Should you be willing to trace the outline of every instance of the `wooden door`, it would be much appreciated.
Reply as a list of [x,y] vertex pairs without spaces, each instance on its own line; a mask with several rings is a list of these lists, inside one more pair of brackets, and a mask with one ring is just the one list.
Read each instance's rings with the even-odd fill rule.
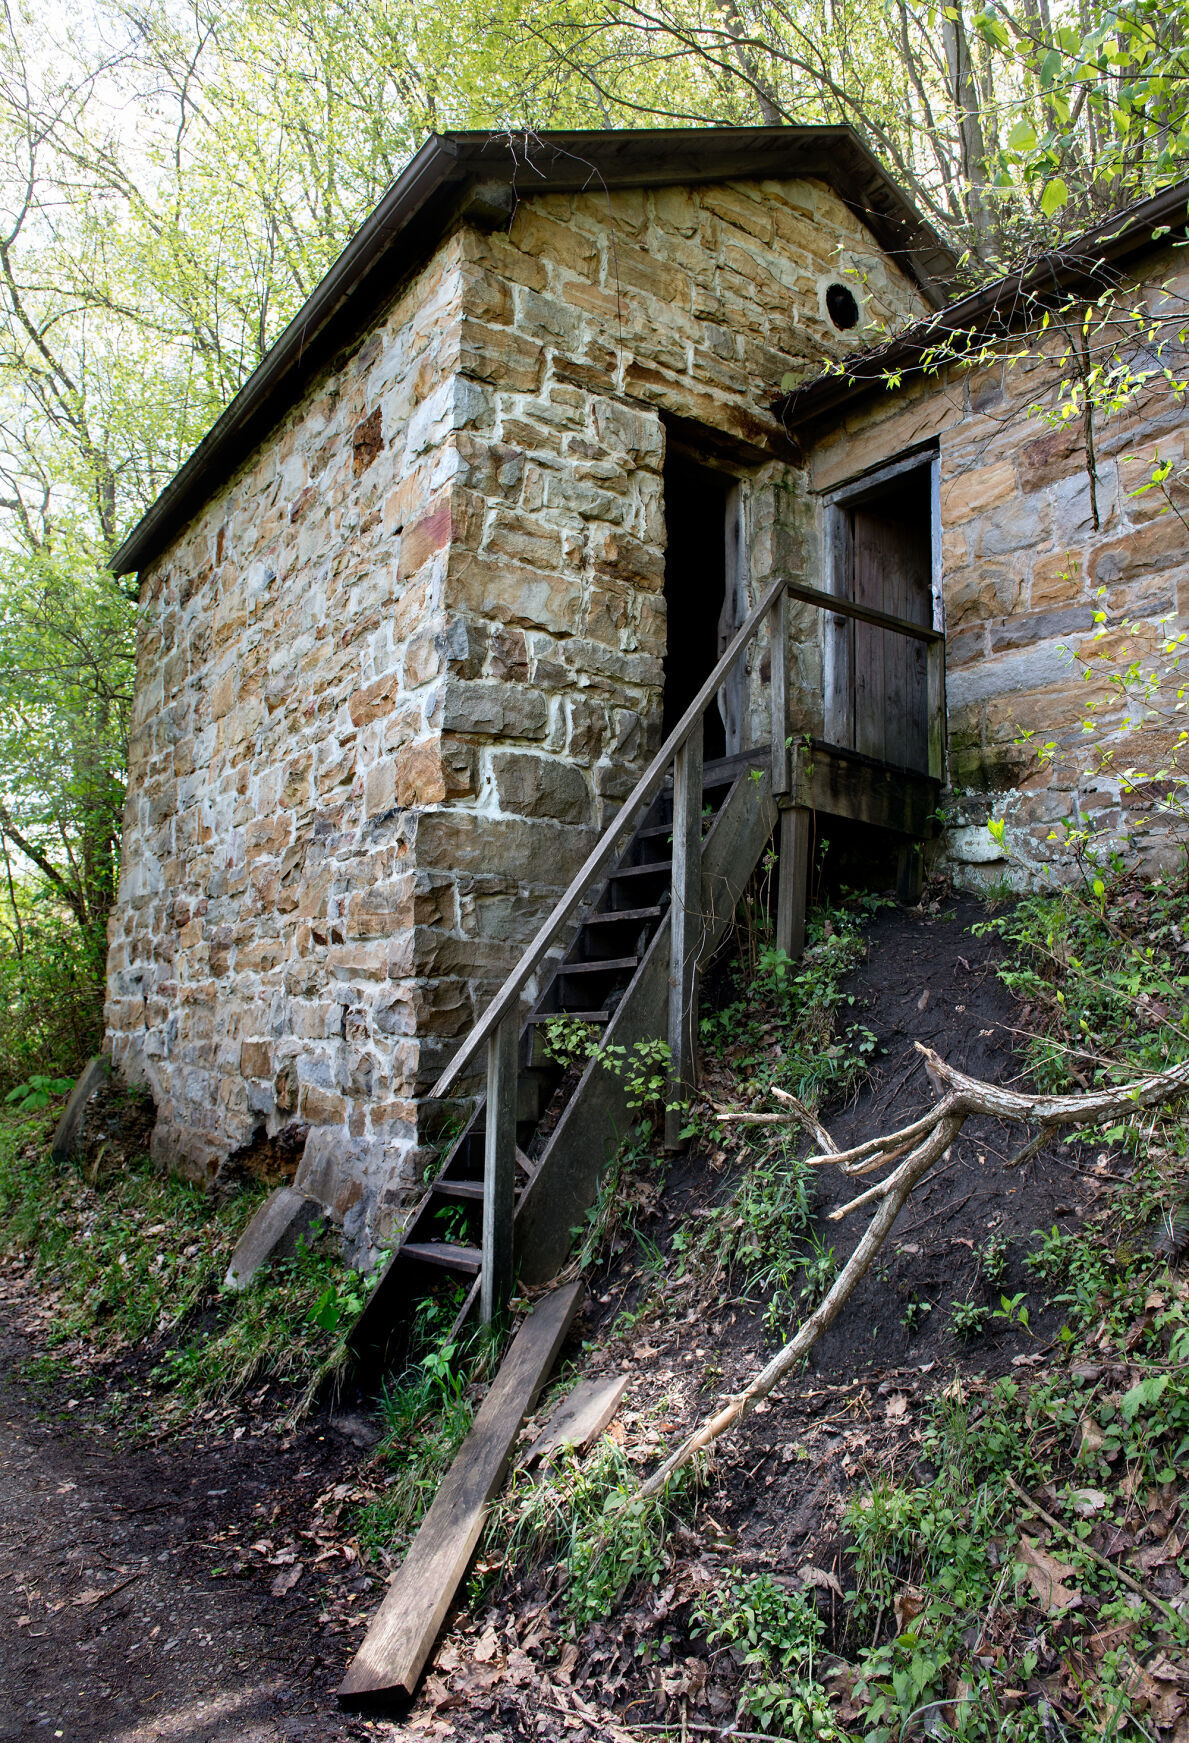
[[[932,586],[931,483],[927,467],[901,477],[846,509],[847,593],[856,602],[927,626],[933,622]],[[842,713],[849,726],[850,748],[899,767],[928,772],[927,656],[923,644],[865,624],[850,624],[846,665],[850,694]]]

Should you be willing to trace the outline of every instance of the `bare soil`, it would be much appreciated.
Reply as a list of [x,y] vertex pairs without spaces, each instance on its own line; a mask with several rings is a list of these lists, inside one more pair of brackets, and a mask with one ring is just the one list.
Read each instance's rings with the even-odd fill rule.
[[[10,1328],[0,1336],[0,1739],[66,1738],[82,1743],[141,1743],[166,1738],[188,1743],[268,1743],[316,1737],[323,1743],[385,1734],[389,1731],[339,1715],[332,1694],[383,1578],[362,1568],[333,1524],[335,1486],[352,1488],[365,1454],[324,1415],[292,1431],[263,1416],[211,1412],[215,1420],[178,1442],[129,1448],[103,1418],[101,1388],[26,1378],[35,1345]],[[3,1293],[8,1324],[21,1313],[23,1280],[8,1272]]]
[[[959,1346],[947,1327],[953,1301],[996,1299],[978,1279],[978,1247],[994,1232],[1013,1241],[1005,1294],[1027,1287],[1019,1266],[1030,1232],[1092,1214],[1105,1166],[1085,1147],[1056,1143],[1018,1168],[1009,1165],[1026,1135],[986,1121],[969,1122],[950,1159],[910,1202],[879,1263],[798,1376],[724,1445],[696,1515],[677,1531],[668,1575],[575,1645],[565,1643],[556,1588],[548,1574],[500,1587],[478,1613],[456,1615],[413,1710],[373,1721],[340,1714],[333,1693],[382,1591],[386,1568],[366,1561],[350,1533],[353,1508],[370,1490],[367,1411],[338,1429],[329,1407],[297,1428],[285,1426],[266,1394],[239,1411],[215,1412],[185,1439],[129,1448],[104,1416],[104,1384],[31,1378],[27,1365],[46,1344],[27,1276],[1,1273],[0,1612],[0,1740],[63,1736],[81,1743],[146,1743],[151,1738],[245,1743],[390,1737],[406,1726],[440,1735],[559,1738],[577,1731],[621,1737],[623,1725],[670,1715],[683,1700],[692,1721],[720,1723],[730,1717],[737,1670],[690,1633],[691,1600],[725,1567],[763,1568],[809,1581],[840,1635],[847,1569],[838,1520],[852,1485],[913,1460],[922,1405],[957,1373],[976,1390],[987,1376],[1040,1362],[1058,1324],[1051,1312],[1034,1315],[1030,1334],[1002,1323],[980,1343]],[[885,910],[871,924],[869,958],[853,976],[854,1016],[875,1031],[881,1047],[862,1093],[824,1118],[845,1145],[909,1121],[932,1100],[913,1042],[919,1038],[968,1071],[1005,1083],[1020,1073],[1016,1006],[995,975],[996,947],[968,930],[984,910],[951,900],[937,913]],[[611,1324],[651,1286],[633,1242],[597,1278],[572,1351],[572,1372],[625,1371],[632,1377],[620,1422],[626,1452],[644,1469],[677,1433],[752,1373],[776,1344],[756,1307],[710,1303],[613,1337]],[[645,1227],[662,1251],[729,1179],[730,1159],[698,1156],[674,1170]],[[824,1214],[855,1188],[824,1168],[818,1229],[843,1260],[863,1230],[864,1215],[833,1225]],[[909,1302],[930,1303],[913,1332],[902,1323]]]

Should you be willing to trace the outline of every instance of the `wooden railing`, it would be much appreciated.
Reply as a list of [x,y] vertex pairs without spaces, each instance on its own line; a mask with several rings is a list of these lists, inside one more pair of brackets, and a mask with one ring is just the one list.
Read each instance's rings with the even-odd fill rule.
[[943,631],[913,622],[795,582],[787,582],[785,590],[787,597],[815,606],[833,616],[861,622],[924,643],[926,651],[926,708],[928,732],[928,774],[936,779],[943,779],[945,734],[944,656],[945,638]]
[[[925,642],[929,646],[930,769],[934,760],[933,698],[942,699],[941,633],[778,577],[764,592],[616,815],[430,1092],[432,1098],[446,1097],[485,1048],[487,1075],[481,1289],[481,1318],[488,1323],[506,1301],[512,1284],[520,999],[592,889],[609,869],[673,769],[668,1040],[670,1056],[667,1103],[685,1101],[693,1091],[696,1054],[695,990],[700,910],[703,773],[703,717],[761,625],[768,622],[771,666],[771,789],[777,799],[789,796],[792,766],[788,726],[789,686],[789,601],[796,600]],[[794,880],[785,876],[778,900],[788,938],[788,889]],[[795,836],[782,838],[782,849],[795,849],[801,813],[788,812]],[[674,1143],[680,1120],[676,1112],[667,1118],[666,1143]],[[940,768],[941,724],[937,725],[937,761]]]

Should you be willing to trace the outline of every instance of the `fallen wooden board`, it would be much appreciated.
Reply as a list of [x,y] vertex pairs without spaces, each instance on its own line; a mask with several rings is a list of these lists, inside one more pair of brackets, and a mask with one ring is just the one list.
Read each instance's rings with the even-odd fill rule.
[[480,1536],[490,1502],[499,1489],[517,1433],[551,1369],[581,1303],[585,1287],[580,1280],[556,1290],[538,1302],[520,1328],[476,1416],[470,1432],[445,1477],[337,1694],[345,1706],[362,1707],[412,1695],[458,1586],[466,1572]]
[[628,1385],[630,1376],[622,1375],[581,1381],[550,1416],[541,1433],[521,1461],[526,1467],[536,1463],[546,1465],[563,1446],[581,1450],[601,1434],[615,1416]]
[[92,1057],[76,1081],[55,1131],[51,1146],[51,1156],[56,1161],[69,1161],[76,1152],[84,1116],[90,1098],[99,1087],[109,1080],[109,1068],[106,1059],[101,1056]]

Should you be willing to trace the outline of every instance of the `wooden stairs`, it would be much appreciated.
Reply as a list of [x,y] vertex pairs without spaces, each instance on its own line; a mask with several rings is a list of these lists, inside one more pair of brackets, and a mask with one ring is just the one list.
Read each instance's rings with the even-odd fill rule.
[[[661,1038],[669,1045],[668,1103],[680,1102],[693,1090],[697,1032],[697,969],[720,943],[761,853],[779,825],[780,851],[776,943],[794,957],[802,948],[811,815],[815,810],[868,822],[912,842],[929,833],[939,794],[943,710],[941,633],[781,580],[760,600],[687,711],[434,1088],[443,1098],[486,1060],[487,1088],[418,1205],[351,1332],[356,1357],[383,1362],[413,1303],[449,1277],[464,1285],[459,1321],[478,1305],[485,1323],[501,1314],[516,1278],[526,1287],[546,1282],[565,1264],[577,1228],[595,1200],[600,1177],[633,1121],[626,1084],[595,1057],[566,1071],[549,1053],[545,1030],[553,1017],[584,1023],[623,1049]],[[787,731],[789,597],[923,641],[929,652],[929,774],[896,769],[832,745],[792,743]],[[731,669],[761,626],[767,626],[771,673],[771,743],[754,752],[702,766],[702,721]],[[682,1119],[672,1107],[666,1119],[666,1143],[674,1148]]]
[[[667,1032],[674,783],[667,780],[599,889],[563,957],[555,964],[519,1031],[515,1063],[515,1177],[512,1216],[514,1270],[526,1286],[549,1279],[567,1259],[574,1229],[594,1200],[600,1175],[633,1122],[624,1084],[595,1059],[567,1071],[549,1055],[546,1027],[555,1017],[588,1024],[604,1041],[628,1048]],[[477,1299],[483,1254],[487,1100],[482,1097],[412,1216],[356,1328],[356,1343],[378,1342],[445,1273],[470,1285],[461,1311],[468,1313]],[[764,752],[706,765],[702,787],[701,899],[698,906],[700,955],[717,947],[777,819]]]

